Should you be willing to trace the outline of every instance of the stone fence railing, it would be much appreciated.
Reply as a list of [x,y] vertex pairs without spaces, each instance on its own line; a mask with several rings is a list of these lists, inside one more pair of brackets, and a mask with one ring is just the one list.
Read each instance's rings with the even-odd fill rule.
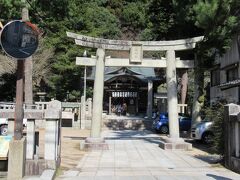
[[[25,103],[23,107],[24,111],[24,118],[27,119],[26,136],[26,162],[24,162],[25,168],[21,171],[24,172],[25,170],[25,175],[38,175],[42,173],[46,169],[56,169],[59,165],[61,159],[60,156],[60,139],[61,133],[62,119],[72,119],[73,123],[78,124],[78,127],[82,127],[83,123],[85,128],[85,121],[86,116],[91,116],[92,110],[91,112],[92,102],[89,98],[86,103],[61,102],[56,100],[49,102],[36,102],[32,105],[26,105]],[[8,119],[8,136],[14,136],[14,127],[15,107],[15,103],[10,103],[0,102],[0,118],[4,118]],[[45,128],[41,130],[37,128],[36,123],[39,119],[45,122]],[[9,168],[9,173],[10,171],[12,175],[13,169]],[[78,118],[75,118],[75,115],[78,115]],[[40,142],[40,135],[42,140]],[[16,167],[14,166],[9,166],[10,167]],[[85,104],[85,106],[80,105]],[[88,110],[86,114],[86,109]]]
[[225,166],[230,169],[236,172],[240,173],[240,106],[235,104],[229,104],[225,106],[224,113],[224,127],[225,149],[224,158],[225,156]]
[[[72,127],[80,128],[78,127],[85,128],[91,128],[87,126],[86,127],[86,123],[87,119],[91,119],[92,113],[92,99],[88,98],[86,102],[66,102],[61,102],[62,109],[61,110],[62,114],[61,116],[63,120],[68,120],[67,124],[71,124]],[[50,102],[35,102],[34,104],[30,105],[25,104],[23,105],[24,113],[24,118],[28,119],[31,118],[32,114],[36,112],[41,114],[45,112],[48,108]],[[15,103],[7,102],[0,102],[0,118],[5,118],[10,119],[15,116],[14,115]],[[86,99],[82,98],[83,101],[86,101],[84,100]],[[38,116],[39,118],[42,116]]]
[[[60,155],[60,135],[61,127],[60,129],[62,105],[60,101],[55,100],[48,103],[48,107],[45,111],[34,109],[24,109],[24,116],[27,120],[26,135],[23,139],[27,138],[26,139],[26,146],[24,142],[25,148],[23,148],[23,165],[18,173],[20,176],[27,175],[39,175],[46,169],[55,169],[59,166],[61,158]],[[1,109],[0,113],[1,117],[8,118],[8,136],[14,136],[14,105],[12,104],[11,110],[6,106],[2,107],[7,109]],[[8,165],[8,172],[11,177],[10,179],[17,179],[19,178],[12,178],[15,177],[14,173],[16,172],[14,163],[16,163],[12,160],[15,156],[12,153],[15,147],[10,145],[9,148],[9,153],[8,158],[10,159]],[[35,135],[40,135],[40,129],[37,134],[35,124],[36,119],[44,119],[46,123],[44,131],[42,138],[42,142],[38,141],[38,139]],[[43,157],[39,158],[39,151],[36,149],[42,149],[43,153]],[[24,149],[26,148],[26,152]]]
[[[28,105],[24,104],[23,107],[24,109],[28,109],[41,110],[46,110],[48,107],[49,102],[34,102],[36,103],[32,105]],[[15,103],[9,102],[0,102],[0,109],[2,110],[15,109]]]

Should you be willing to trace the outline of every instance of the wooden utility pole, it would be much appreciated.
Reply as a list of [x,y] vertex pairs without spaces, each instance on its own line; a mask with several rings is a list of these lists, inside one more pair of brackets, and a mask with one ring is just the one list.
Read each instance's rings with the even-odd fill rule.
[[[22,130],[23,132],[23,123],[24,113],[23,104],[24,96],[25,98],[25,102],[27,105],[33,103],[32,88],[32,57],[29,57],[29,58],[21,60],[17,60],[17,74],[16,93],[16,97],[15,116],[14,137],[15,140],[21,140],[21,139],[23,135]],[[22,10],[22,20],[25,21],[29,21],[28,8],[25,6]],[[24,95],[24,90],[25,92],[25,96]],[[22,1],[23,3],[26,1]]]
[[16,97],[15,114],[15,118],[14,135],[14,139],[17,140],[21,140],[22,136],[23,126],[23,120],[24,116],[23,103],[24,85],[24,60],[17,60],[17,74],[16,91]]
[[[26,101],[24,101],[26,105],[32,105],[33,103],[33,99],[32,82],[32,73],[33,67],[32,60],[32,56],[29,56],[31,57],[25,59],[25,85],[24,89],[25,93],[24,100]],[[29,21],[29,13],[28,8],[26,4],[25,0],[21,1],[25,4],[22,10],[22,20],[25,21]]]

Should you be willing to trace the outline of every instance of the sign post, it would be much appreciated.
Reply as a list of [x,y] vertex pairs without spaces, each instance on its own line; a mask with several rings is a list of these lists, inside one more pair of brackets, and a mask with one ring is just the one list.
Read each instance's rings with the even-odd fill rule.
[[21,140],[22,136],[23,126],[23,121],[24,113],[23,108],[24,86],[24,65],[25,59],[31,56],[36,50],[38,46],[38,32],[36,26],[35,26],[29,22],[19,20],[15,20],[10,22],[4,26],[2,30],[0,35],[0,39],[1,45],[6,54],[12,57],[17,60],[17,71],[16,94],[16,98],[15,115],[14,138],[16,140]]
[[17,140],[21,140],[22,136],[23,124],[24,112],[23,108],[23,104],[24,86],[24,61],[26,60],[18,60],[17,63],[17,74],[16,91],[16,97],[15,114],[15,118],[14,135],[14,139]]

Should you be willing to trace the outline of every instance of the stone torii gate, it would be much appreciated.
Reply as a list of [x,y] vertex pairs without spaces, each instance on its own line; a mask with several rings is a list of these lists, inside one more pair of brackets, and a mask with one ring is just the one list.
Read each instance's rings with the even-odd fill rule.
[[[179,136],[179,130],[177,100],[177,91],[176,68],[194,68],[194,60],[181,60],[175,57],[175,51],[189,50],[195,48],[196,43],[202,40],[203,36],[194,38],[170,41],[135,41],[113,40],[98,38],[91,37],[77,34],[69,32],[67,32],[67,36],[75,39],[75,43],[81,46],[93,48],[97,48],[96,57],[86,58],[88,57],[76,57],[76,65],[91,66],[96,66],[95,79],[94,84],[93,107],[93,113],[91,131],[91,138],[100,138],[101,126],[104,83],[104,66],[112,66],[127,67],[131,66],[140,67],[145,67],[166,68],[167,91],[168,103],[169,124],[170,138],[169,142],[180,142],[182,141]],[[119,51],[124,50],[130,51],[130,55],[129,59],[115,58],[105,57],[105,50],[115,50]],[[162,59],[147,59],[143,58],[143,51],[166,51],[166,58]],[[152,112],[151,111],[151,101],[152,97],[148,97],[148,111]],[[151,88],[152,84],[151,81],[148,86]]]

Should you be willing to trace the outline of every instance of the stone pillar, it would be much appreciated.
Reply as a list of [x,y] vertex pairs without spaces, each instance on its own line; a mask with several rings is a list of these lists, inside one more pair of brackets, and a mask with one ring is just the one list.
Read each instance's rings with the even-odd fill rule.
[[57,156],[56,157],[57,143],[56,145],[57,139],[57,121],[59,120],[55,119],[46,119],[46,123],[45,136],[45,151],[44,158],[47,160],[56,160]]
[[14,119],[8,119],[8,135],[10,136],[14,136]]
[[231,168],[231,157],[234,153],[235,154],[233,147],[233,142],[231,142],[231,139],[234,135],[233,127],[231,125],[231,121],[230,114],[236,113],[239,112],[239,106],[235,104],[229,104],[224,106],[224,155],[225,165],[227,168]]
[[103,49],[98,49],[97,51],[97,55],[95,77],[94,85],[93,104],[93,112],[91,128],[91,138],[100,138],[101,129],[102,113],[103,103],[104,77],[104,68],[105,50]]
[[233,156],[236,155],[234,156],[238,155],[236,152],[237,149],[235,149],[236,144],[236,140],[240,141],[238,140],[240,139],[235,139],[237,134],[236,135],[236,130],[238,131],[240,130],[235,129],[234,124],[235,123],[234,120],[235,120],[239,121],[238,120],[237,118],[239,117],[238,115],[236,118],[233,116],[230,115],[234,114],[238,114],[240,110],[240,106],[236,104],[232,104],[232,103],[224,106],[224,147],[224,159],[225,167],[226,167],[233,170],[238,171],[233,167],[238,165],[238,163],[233,163]]
[[111,109],[111,98],[113,97],[109,96],[109,115],[112,114]]
[[56,100],[50,102],[48,108],[45,112],[46,127],[45,132],[45,144],[44,159],[48,161],[49,161],[48,164],[49,168],[51,168],[55,169],[58,164],[60,156],[60,140],[59,142],[60,134],[60,127],[59,119],[61,119],[61,102]]
[[179,137],[179,130],[178,113],[178,109],[177,104],[178,106],[177,95],[177,88],[176,71],[175,52],[174,50],[168,50],[167,53],[167,63],[166,72],[167,88],[168,106],[169,125],[170,138],[173,139],[178,139]]
[[81,99],[81,126],[80,124],[81,129],[85,129],[86,114],[86,109],[85,96],[82,96]]
[[26,159],[30,159],[30,160],[34,158],[34,154],[35,142],[35,120],[33,119],[28,119],[27,122],[27,148]]
[[152,80],[148,80],[148,100],[147,109],[147,113],[148,119],[151,119],[152,117],[152,106],[153,100],[152,102],[153,98],[153,84]]
[[24,176],[25,170],[26,152],[26,140],[27,139],[23,138],[20,140],[11,140],[9,144],[8,165],[8,175],[7,179],[10,180],[20,180]]
[[87,100],[88,106],[88,116],[91,117],[92,115],[92,98],[88,98],[88,102]]

